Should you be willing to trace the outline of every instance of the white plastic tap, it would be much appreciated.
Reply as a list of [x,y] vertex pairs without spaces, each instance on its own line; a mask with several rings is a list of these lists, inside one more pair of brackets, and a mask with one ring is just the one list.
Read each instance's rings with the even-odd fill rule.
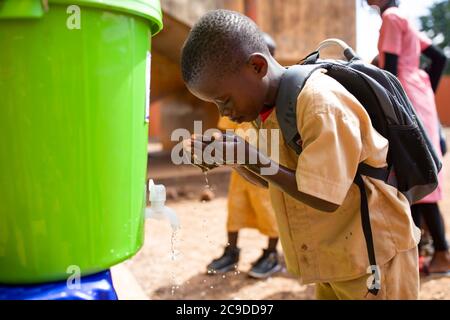
[[150,201],[151,205],[150,208],[146,208],[146,218],[160,220],[169,220],[171,226],[174,231],[180,227],[180,223],[177,215],[175,211],[165,205],[166,197],[166,190],[164,185],[155,185],[152,179],[149,182],[148,188],[150,195]]

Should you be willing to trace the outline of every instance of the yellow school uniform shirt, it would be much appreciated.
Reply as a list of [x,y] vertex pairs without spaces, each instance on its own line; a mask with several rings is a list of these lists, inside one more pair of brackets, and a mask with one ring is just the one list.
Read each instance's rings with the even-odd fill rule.
[[[348,92],[343,86],[320,70],[310,77],[298,97],[296,113],[298,130],[302,139],[302,151],[299,157],[285,142],[280,131],[279,146],[279,163],[295,171],[299,191],[339,205],[339,209],[331,213],[319,211],[289,196],[273,185],[269,186],[272,202],[277,218],[281,241],[288,269],[292,273],[299,276],[302,283],[343,281],[364,276],[369,265],[367,250],[360,217],[360,193],[358,188],[353,182],[359,163],[364,162],[374,167],[385,167],[388,148],[388,141],[373,128],[368,114],[353,95]],[[384,265],[398,253],[414,248],[419,241],[420,232],[413,224],[407,199],[396,189],[378,180],[363,176],[367,192],[371,223],[378,266]],[[280,129],[274,110],[262,125],[264,129]],[[271,141],[269,130],[267,141]]]
[[[278,238],[278,230],[274,211],[270,201],[269,190],[255,185],[247,181],[233,170],[231,175],[228,193],[228,198],[227,205],[228,209],[227,228],[227,232],[236,232],[244,228],[252,228],[256,229],[263,234],[271,238]],[[250,129],[255,129],[251,123],[246,123],[238,124],[230,120],[226,117],[219,118],[218,128],[223,130],[230,129],[240,129],[244,131]]]

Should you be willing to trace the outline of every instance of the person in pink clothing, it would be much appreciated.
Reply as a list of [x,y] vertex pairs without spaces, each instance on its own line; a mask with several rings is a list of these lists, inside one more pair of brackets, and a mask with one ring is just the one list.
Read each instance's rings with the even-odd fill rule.
[[[376,63],[379,67],[384,69],[397,76],[411,101],[419,117],[423,123],[426,131],[438,154],[442,155],[439,130],[440,126],[436,108],[434,92],[437,87],[446,63],[446,56],[424,35],[418,32],[398,8],[397,0],[367,0],[368,5],[379,7],[382,20],[378,45],[379,54]],[[448,245],[446,241],[444,222],[437,203],[443,198],[442,170],[439,175],[439,186],[435,191],[411,207],[412,214],[416,224],[420,227],[422,217],[425,221],[432,237],[435,251],[430,263],[423,269],[430,274],[444,276],[450,276],[450,254]],[[432,64],[425,70],[420,69],[420,58],[422,54],[429,58]]]

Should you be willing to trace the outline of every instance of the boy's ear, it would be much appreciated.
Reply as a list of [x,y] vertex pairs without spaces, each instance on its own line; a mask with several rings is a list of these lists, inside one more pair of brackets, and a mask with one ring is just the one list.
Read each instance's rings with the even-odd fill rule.
[[265,56],[259,53],[254,53],[249,57],[248,62],[248,66],[252,68],[254,73],[258,74],[258,76],[262,78],[267,74],[268,70],[268,62]]

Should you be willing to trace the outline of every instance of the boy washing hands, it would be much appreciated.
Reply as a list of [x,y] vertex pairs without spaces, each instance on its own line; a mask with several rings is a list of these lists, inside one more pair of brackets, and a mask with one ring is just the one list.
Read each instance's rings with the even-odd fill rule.
[[[268,153],[261,152],[243,139],[232,134],[216,135],[213,139],[194,135],[187,143],[192,155],[192,163],[205,169],[223,165],[230,166],[248,180],[268,187],[275,212],[282,245],[288,270],[304,283],[316,283],[316,296],[320,299],[417,299],[419,284],[417,247],[420,235],[412,222],[408,200],[397,189],[371,177],[362,176],[367,196],[374,245],[377,262],[375,280],[368,274],[369,262],[361,221],[360,192],[354,181],[359,164],[363,162],[378,168],[386,167],[388,143],[373,127],[369,116],[358,100],[335,80],[318,70],[307,80],[297,99],[295,119],[302,141],[299,155],[286,144],[281,134],[275,110],[280,96],[278,89],[286,69],[269,54],[261,32],[251,20],[238,13],[225,10],[214,10],[202,17],[192,29],[183,47],[181,66],[183,78],[190,92],[202,100],[215,103],[221,114],[238,123],[261,120],[261,129],[267,129]],[[382,283],[378,294],[370,294],[372,286]]]

